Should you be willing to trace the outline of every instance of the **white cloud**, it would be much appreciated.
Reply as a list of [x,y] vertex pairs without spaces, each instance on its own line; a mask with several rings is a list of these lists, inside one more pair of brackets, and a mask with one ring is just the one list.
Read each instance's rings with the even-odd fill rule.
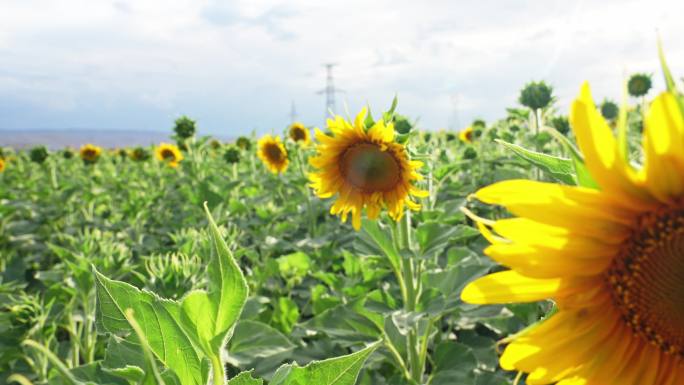
[[399,94],[401,112],[419,117],[428,129],[455,125],[455,114],[462,125],[476,117],[492,119],[502,116],[506,107],[514,104],[519,88],[530,79],[544,79],[554,84],[561,109],[566,109],[583,79],[592,81],[597,97],[618,96],[623,72],[646,71],[659,75],[655,44],[657,27],[661,32],[673,70],[683,69],[684,49],[677,41],[684,33],[680,17],[684,10],[684,3],[676,0],[636,1],[488,1],[474,2],[441,0],[426,2],[381,0],[372,2],[358,0],[325,2],[305,0],[283,2],[263,0],[220,1],[216,0],[113,0],[21,0],[0,0],[0,100],[17,106],[15,113],[0,117],[0,128],[67,126],[73,121],[93,127],[150,128],[167,127],[170,117],[180,112],[196,116],[207,131],[244,133],[256,127],[261,131],[284,127],[293,99],[304,122],[321,124],[324,107],[323,97],[314,93],[324,86],[325,74],[322,63],[337,62],[336,81],[347,92],[339,96],[339,110],[345,100],[353,111],[368,101],[376,110],[387,107],[395,93]]

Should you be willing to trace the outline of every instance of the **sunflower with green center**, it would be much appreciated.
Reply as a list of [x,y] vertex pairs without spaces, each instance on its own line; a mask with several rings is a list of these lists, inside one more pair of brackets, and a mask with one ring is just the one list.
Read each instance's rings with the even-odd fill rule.
[[500,360],[502,368],[528,373],[526,384],[591,385],[672,385],[684,383],[684,120],[676,95],[662,93],[651,105],[643,134],[644,166],[636,167],[626,160],[625,148],[618,142],[594,103],[589,88],[585,83],[571,110],[571,123],[587,167],[598,187],[592,188],[522,180],[503,181],[479,190],[474,196],[482,202],[504,206],[517,217],[494,221],[480,220],[479,227],[492,244],[484,252],[510,269],[483,277],[469,284],[462,293],[463,301],[476,304],[527,302],[552,299],[559,310],[547,319],[512,337]]
[[178,146],[172,144],[166,143],[160,143],[160,145],[156,147],[155,151],[155,155],[158,160],[167,163],[169,167],[176,168],[180,162],[184,159],[183,155]]
[[365,207],[369,219],[376,219],[383,207],[387,207],[390,217],[398,221],[402,216],[406,207],[417,211],[421,206],[412,200],[410,196],[421,197],[427,196],[427,192],[419,189],[413,185],[413,181],[419,181],[423,177],[416,171],[422,166],[422,162],[410,160],[405,147],[395,141],[395,132],[393,123],[386,123],[381,119],[366,130],[364,122],[367,112],[365,107],[357,116],[354,122],[349,122],[339,116],[327,120],[327,125],[332,133],[332,137],[316,129],[315,136],[319,143],[316,147],[317,156],[310,158],[309,163],[318,170],[309,175],[312,187],[320,198],[327,198],[339,194],[330,211],[334,215],[340,215],[344,223],[351,212],[353,227],[358,231],[361,226],[361,214]]
[[305,147],[309,145],[311,141],[311,137],[309,129],[305,127],[302,123],[296,122],[291,125],[289,129],[289,133],[290,139],[299,144]]
[[260,139],[257,144],[258,149],[257,154],[264,164],[272,173],[276,174],[284,172],[287,168],[289,164],[288,154],[279,136],[274,137],[267,134]]
[[459,132],[459,138],[462,142],[467,143],[472,143],[473,140],[474,130],[472,126],[469,126]]
[[98,146],[91,144],[85,144],[80,148],[79,153],[80,157],[85,163],[92,164],[98,161],[99,157],[100,157],[102,152],[102,148]]

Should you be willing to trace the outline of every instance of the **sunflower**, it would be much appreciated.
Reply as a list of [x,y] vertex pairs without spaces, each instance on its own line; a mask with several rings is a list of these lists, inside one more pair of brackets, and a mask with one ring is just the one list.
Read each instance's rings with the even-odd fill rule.
[[309,130],[303,124],[299,122],[295,122],[290,126],[289,131],[289,135],[292,140],[304,146],[308,146],[311,142],[311,138]]
[[4,171],[6,166],[4,158],[0,157],[0,172],[3,172]]
[[459,132],[459,138],[462,142],[467,143],[472,143],[473,138],[474,130],[472,126],[469,126]]
[[571,122],[588,169],[599,187],[591,188],[521,180],[504,181],[484,188],[474,194],[482,202],[504,206],[517,217],[495,221],[480,220],[479,227],[491,243],[484,253],[511,269],[483,277],[469,284],[461,294],[464,301],[477,304],[525,302],[553,299],[558,310],[554,315],[512,337],[500,360],[502,368],[528,373],[526,384],[591,385],[617,384],[624,385],[650,384],[671,385],[684,384],[684,120],[675,95],[663,92],[652,104],[646,120],[643,141],[644,163],[642,167],[632,166],[595,104],[586,83],[572,107]]
[[79,154],[81,158],[85,163],[89,163],[91,164],[97,162],[101,154],[102,150],[99,146],[96,146],[92,144],[87,144],[80,147]]
[[398,220],[402,217],[405,207],[416,210],[421,207],[409,196],[426,197],[428,192],[416,188],[411,182],[423,179],[416,171],[422,166],[422,162],[409,160],[406,149],[402,144],[395,142],[395,131],[392,123],[386,124],[382,119],[366,130],[364,126],[364,121],[367,111],[365,107],[357,116],[354,122],[349,122],[338,116],[326,122],[333,135],[327,135],[317,129],[315,134],[318,141],[317,156],[310,158],[310,163],[317,171],[309,175],[311,185],[319,197],[328,198],[337,193],[338,197],[330,209],[331,214],[340,215],[344,223],[351,212],[353,226],[357,231],[361,226],[361,212],[364,207],[370,220],[377,218],[382,208],[387,207],[391,218]]
[[285,148],[279,136],[274,137],[267,134],[260,139],[257,144],[258,149],[257,154],[259,157],[270,171],[275,174],[284,172],[287,168],[289,163],[287,150]]
[[165,143],[160,143],[160,145],[156,147],[155,152],[156,158],[161,161],[166,162],[169,166],[174,168],[178,166],[179,162],[183,160],[184,158],[180,150],[176,145]]

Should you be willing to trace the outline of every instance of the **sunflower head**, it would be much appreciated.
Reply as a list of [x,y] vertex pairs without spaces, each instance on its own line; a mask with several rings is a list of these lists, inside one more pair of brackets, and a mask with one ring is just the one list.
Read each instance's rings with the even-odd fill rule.
[[224,156],[223,155],[225,161],[230,164],[238,163],[240,159],[240,152],[238,148],[236,147],[231,146],[225,151]]
[[196,121],[191,119],[186,116],[182,116],[175,120],[173,129],[178,138],[182,140],[190,138],[194,136],[196,132]]
[[541,81],[539,82],[531,82],[525,85],[525,86],[521,91],[519,98],[519,103],[533,110],[542,109],[550,105],[553,100],[553,88],[545,83],[546,82]]
[[472,126],[468,126],[468,127],[460,131],[458,136],[461,141],[465,143],[472,143],[474,138],[474,130]]
[[1,157],[0,158],[0,172],[3,172],[4,171],[6,166],[5,159]]
[[128,158],[128,152],[123,148],[119,148],[115,150],[114,154],[120,158],[122,160],[126,160],[124,159]]
[[298,122],[294,122],[289,128],[289,135],[290,139],[299,144],[303,146],[308,146],[311,140],[311,137],[309,129],[305,127],[302,123]]
[[90,144],[86,144],[81,147],[79,151],[80,158],[87,164],[92,164],[97,162],[101,155],[102,151],[101,147]]
[[484,236],[493,244],[484,250],[486,254],[509,269],[486,276],[468,284],[461,295],[466,302],[482,304],[529,302],[550,299],[558,306],[555,314],[511,338],[500,360],[502,368],[528,373],[526,384],[584,384],[659,385],[684,383],[684,140],[684,115],[679,95],[664,92],[650,105],[643,132],[643,165],[633,164],[625,148],[626,137],[617,138],[595,104],[588,85],[584,85],[570,112],[571,126],[583,156],[587,173],[582,187],[521,180],[502,181],[484,188],[474,194],[480,201],[505,207],[516,217],[492,221],[474,217]]
[[570,124],[568,118],[565,116],[557,116],[553,118],[552,118],[550,123],[552,127],[562,134],[565,135],[570,131]]
[[250,139],[246,137],[242,136],[236,140],[236,146],[242,150],[249,150],[251,149],[252,143]]
[[222,143],[218,140],[216,139],[212,139],[209,144],[210,144],[210,146],[213,150],[217,150],[221,148],[222,147]]
[[132,151],[131,150],[129,155],[131,159],[135,161],[140,162],[147,160],[150,158],[150,154],[148,150],[142,147],[136,147]]
[[29,153],[29,158],[30,156],[31,161],[36,163],[41,164],[45,162],[49,155],[47,148],[44,146],[39,146],[32,148]]
[[651,75],[642,73],[638,73],[633,75],[629,78],[627,86],[629,94],[634,97],[639,97],[644,96],[648,93],[652,86],[652,80]]
[[267,134],[260,139],[257,144],[257,154],[264,164],[272,173],[276,174],[284,172],[287,168],[289,164],[288,153],[279,136],[274,137]]
[[173,168],[177,167],[180,161],[182,161],[184,158],[179,148],[175,145],[167,143],[161,143],[155,150],[156,158],[160,161],[167,163],[167,165]]
[[395,140],[395,131],[392,123],[386,124],[382,119],[367,128],[364,123],[367,111],[365,107],[357,116],[354,122],[347,121],[339,116],[326,122],[332,135],[328,135],[317,129],[316,138],[319,143],[316,147],[317,156],[310,158],[310,164],[317,170],[309,175],[311,185],[319,197],[327,198],[337,194],[337,198],[331,209],[331,214],[340,215],[344,222],[350,213],[354,229],[360,229],[362,211],[365,207],[369,219],[376,219],[383,208],[387,208],[390,217],[397,220],[402,217],[405,207],[416,210],[421,206],[411,199],[411,195],[423,198],[427,193],[415,187],[413,182],[422,179],[417,170],[422,166],[421,162],[409,160],[406,148]]
[[70,159],[74,157],[74,151],[70,148],[64,148],[66,149],[62,150],[62,157],[65,159]]
[[606,120],[610,121],[615,120],[618,116],[619,112],[619,108],[617,104],[607,99],[605,99],[602,103],[600,107],[601,114]]

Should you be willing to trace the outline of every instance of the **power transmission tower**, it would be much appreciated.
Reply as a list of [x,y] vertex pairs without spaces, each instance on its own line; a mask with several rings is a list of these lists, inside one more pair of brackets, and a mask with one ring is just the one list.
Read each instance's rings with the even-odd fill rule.
[[324,117],[328,117],[328,114],[332,113],[336,113],[336,107],[335,94],[343,92],[345,91],[336,88],[334,84],[333,69],[338,64],[334,63],[326,63],[324,65],[326,69],[327,74],[326,79],[326,87],[322,90],[318,91],[317,94],[326,94],[326,108],[325,112]]

